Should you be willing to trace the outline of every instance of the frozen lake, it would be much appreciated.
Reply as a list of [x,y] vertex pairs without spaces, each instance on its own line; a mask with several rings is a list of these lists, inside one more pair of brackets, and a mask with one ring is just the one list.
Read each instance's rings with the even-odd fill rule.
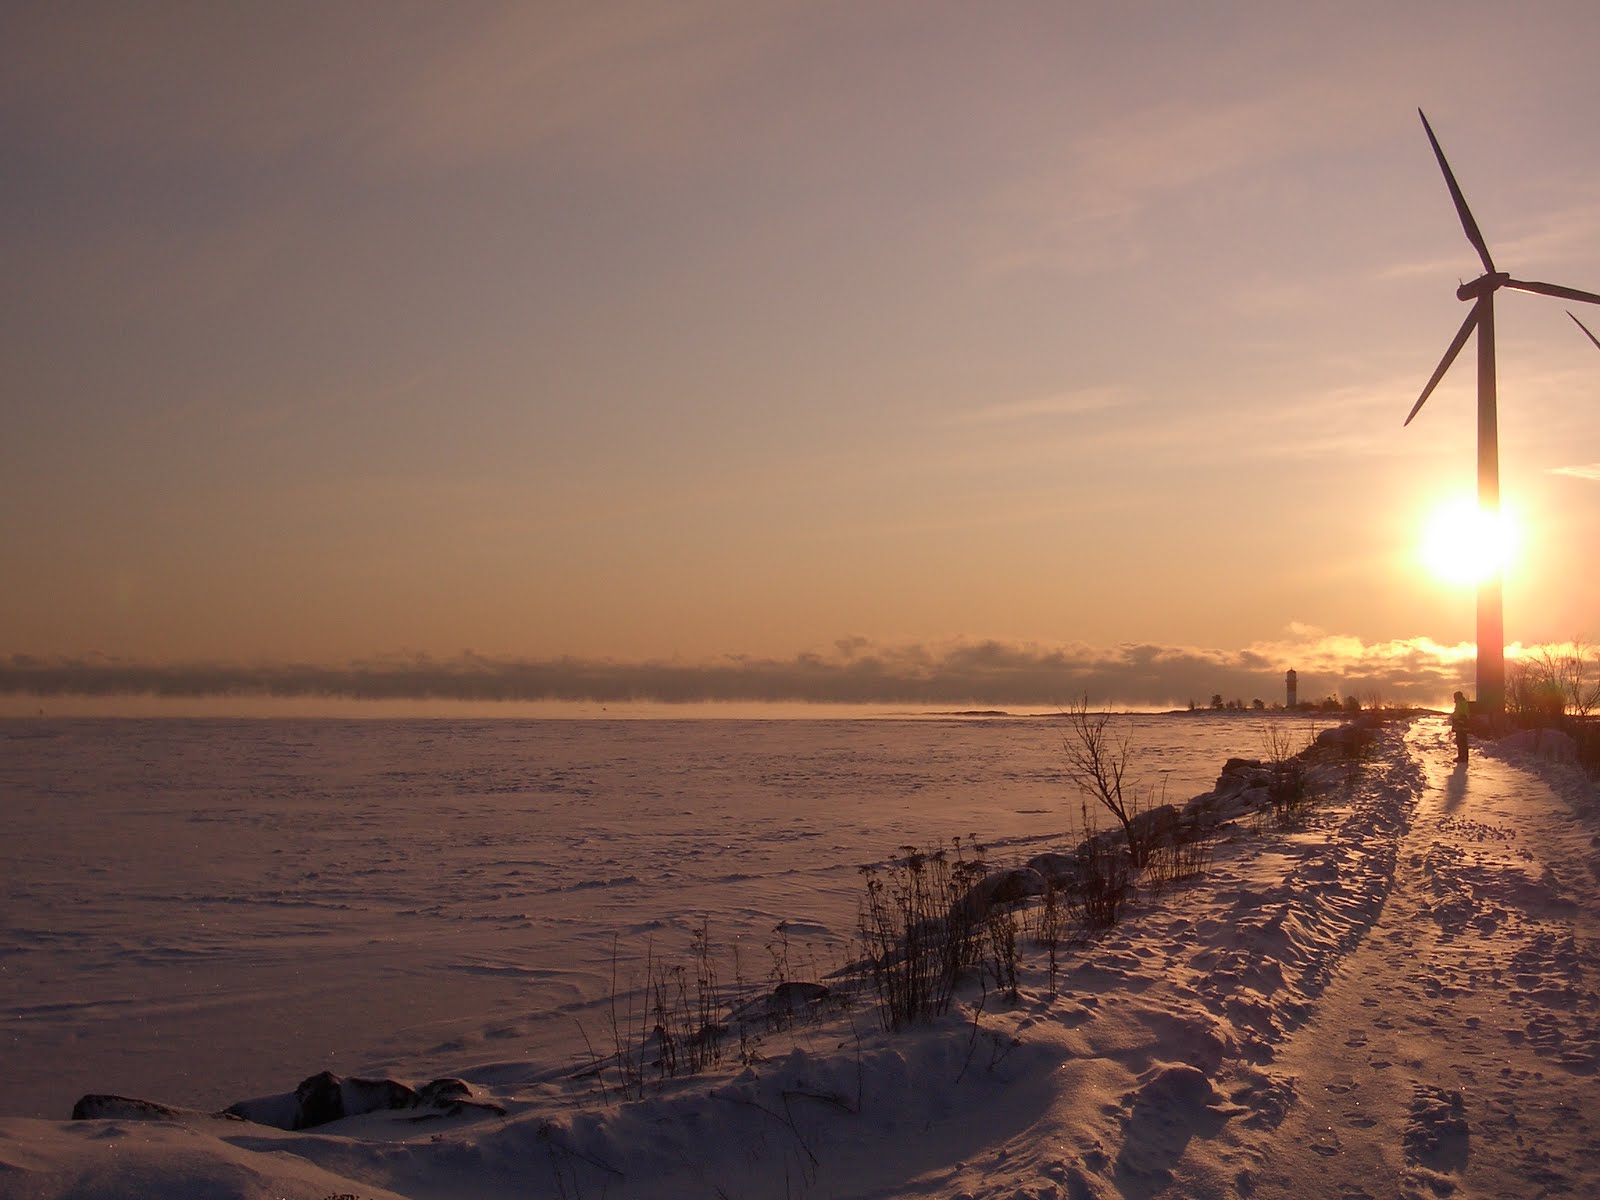
[[[0,889],[0,998],[8,1079],[0,1114],[63,1117],[84,1091],[116,1092],[205,1107],[286,1089],[318,1069],[428,1077],[477,1061],[523,1059],[564,1067],[600,1032],[614,976],[633,978],[645,953],[685,961],[691,932],[705,922],[726,978],[767,979],[775,926],[786,921],[792,970],[841,962],[855,933],[861,865],[890,858],[902,844],[923,847],[976,836],[1000,862],[1076,841],[1079,804],[1061,774],[1059,720],[993,717],[841,720],[188,720],[37,719],[0,721]],[[1142,782],[1175,802],[1209,790],[1225,758],[1261,752],[1269,716],[1121,716]]]

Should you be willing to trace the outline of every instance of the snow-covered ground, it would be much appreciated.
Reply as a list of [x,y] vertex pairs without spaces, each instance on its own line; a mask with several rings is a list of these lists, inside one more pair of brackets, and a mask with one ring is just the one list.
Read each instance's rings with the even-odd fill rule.
[[[1007,857],[1060,846],[1078,816],[1062,776],[1059,723],[1026,719],[807,719],[803,720],[0,720],[0,1027],[6,1035],[0,1115],[64,1116],[84,1091],[115,1091],[212,1108],[283,1086],[284,1071],[437,1075],[481,1059],[519,1056],[557,1065],[585,1056],[584,1036],[600,1038],[614,971],[624,988],[647,954],[681,956],[704,924],[728,979],[766,980],[775,927],[784,922],[794,969],[844,958],[855,933],[861,864],[974,833]],[[1138,769],[1182,799],[1208,789],[1226,756],[1261,753],[1265,719],[1205,716],[1116,718],[1135,745]],[[1282,716],[1274,721],[1303,740],[1315,720]]]
[[[1067,952],[1052,979],[1042,950],[1024,940],[1022,985],[1015,1001],[974,978],[945,1017],[897,1034],[883,1031],[868,999],[765,1035],[705,1073],[645,1084],[642,1096],[621,1097],[616,1080],[533,1068],[526,1058],[459,1063],[464,1090],[429,1103],[376,1111],[297,1131],[197,1112],[155,1111],[108,1099],[85,1121],[0,1118],[0,1196],[9,1197],[590,1197],[1319,1197],[1600,1195],[1600,804],[1588,782],[1521,745],[1455,767],[1441,719],[1385,726],[1375,756],[1354,772],[1337,763],[1321,768],[1322,800],[1295,826],[1245,816],[1223,828],[1205,877],[1139,896],[1118,925],[1091,946]],[[289,1063],[280,1086],[287,1091],[319,1064]],[[286,1102],[265,1097],[247,1110],[263,1119]],[[347,1106],[364,1106],[347,1084]]]

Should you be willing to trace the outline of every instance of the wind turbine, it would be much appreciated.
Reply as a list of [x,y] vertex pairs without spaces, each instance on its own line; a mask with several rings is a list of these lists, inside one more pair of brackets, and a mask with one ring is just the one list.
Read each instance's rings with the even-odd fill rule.
[[[1486,273],[1458,287],[1457,298],[1474,304],[1406,419],[1410,423],[1458,355],[1470,335],[1477,330],[1478,370],[1478,501],[1480,514],[1493,527],[1498,521],[1500,507],[1497,430],[1497,402],[1493,296],[1501,288],[1546,295],[1600,305],[1600,295],[1553,284],[1518,280],[1498,270],[1424,112],[1418,110],[1466,235],[1482,261]],[[1502,573],[1498,566],[1479,583],[1477,599],[1477,678],[1478,706],[1485,712],[1503,712],[1505,693],[1504,638],[1502,607]]]
[[1591,342],[1598,348],[1600,348],[1600,339],[1579,319],[1569,311],[1568,315],[1588,337]]

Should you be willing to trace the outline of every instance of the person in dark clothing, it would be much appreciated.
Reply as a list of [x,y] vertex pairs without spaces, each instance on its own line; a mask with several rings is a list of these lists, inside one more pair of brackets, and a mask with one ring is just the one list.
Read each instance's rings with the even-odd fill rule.
[[1465,763],[1468,758],[1468,729],[1470,705],[1463,692],[1457,690],[1454,694],[1454,707],[1450,718],[1450,722],[1457,749],[1457,763]]

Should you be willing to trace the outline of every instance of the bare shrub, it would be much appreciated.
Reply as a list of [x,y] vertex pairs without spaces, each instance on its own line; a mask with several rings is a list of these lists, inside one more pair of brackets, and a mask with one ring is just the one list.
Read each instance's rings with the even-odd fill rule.
[[1210,870],[1214,854],[1217,834],[1213,826],[1196,826],[1192,835],[1178,844],[1176,855],[1176,879],[1183,880],[1201,877]]
[[1589,717],[1572,723],[1568,729],[1574,739],[1577,760],[1580,766],[1593,778],[1600,782],[1600,719]]
[[1143,867],[1149,850],[1146,839],[1141,836],[1135,820],[1148,799],[1127,776],[1130,756],[1127,736],[1112,731],[1110,713],[1091,713],[1086,696],[1069,704],[1065,715],[1068,731],[1062,742],[1067,776],[1074,786],[1117,820],[1126,838],[1127,851],[1135,867]]
[[780,986],[789,981],[792,975],[790,963],[790,947],[788,935],[788,921],[780,921],[773,929],[773,938],[764,944],[772,963],[770,975],[775,986]]
[[[1078,847],[1079,876],[1076,887],[1068,891],[1068,902],[1084,931],[1091,935],[1108,930],[1116,924],[1132,892],[1136,870],[1131,856],[1124,845],[1103,833],[1089,836]],[[1087,810],[1083,817],[1087,823]]]
[[1193,825],[1183,825],[1174,831],[1173,836],[1165,839],[1152,848],[1145,867],[1144,882],[1154,891],[1160,891],[1175,883],[1200,877],[1209,870],[1214,852],[1216,834],[1214,829]]
[[1557,726],[1573,738],[1579,763],[1594,777],[1600,778],[1600,696],[1600,648],[1579,635],[1566,643],[1554,643],[1533,647],[1528,653],[1508,664],[1506,712],[1520,723]]
[[1290,729],[1274,721],[1263,728],[1265,764],[1269,773],[1268,798],[1274,816],[1280,824],[1291,824],[1299,820],[1312,798],[1305,754],[1312,743],[1312,737],[1298,745]]
[[1047,875],[1045,892],[1035,912],[1033,935],[1035,942],[1046,951],[1048,977],[1053,989],[1059,970],[1059,952],[1062,939],[1066,931],[1068,918],[1067,905],[1064,895],[1052,875]]
[[[619,981],[617,954],[614,946],[609,1016],[616,1090],[625,1098],[641,1099],[650,1074],[661,1080],[700,1073],[720,1063],[730,1028],[723,1019],[724,1003],[719,990],[707,925],[703,922],[691,935],[691,963],[670,963],[655,957],[653,943],[647,944],[642,989],[636,992],[632,984],[624,988]],[[592,1066],[603,1092],[603,1063],[597,1062]]]
[[1530,657],[1518,659],[1510,665],[1507,674],[1506,705],[1507,714],[1525,723],[1557,723],[1565,711],[1565,698],[1559,683],[1547,672],[1545,665]]
[[880,1015],[886,1029],[894,1031],[945,1012],[960,973],[977,960],[978,914],[961,900],[985,870],[981,860],[963,858],[958,840],[952,852],[901,847],[905,855],[886,866],[864,866],[865,885],[859,917],[859,928],[871,983],[880,1001]]
[[[850,1003],[848,989],[840,990],[815,981],[792,979],[786,926],[780,924],[768,949],[773,958],[770,987],[746,986],[734,946],[735,982],[731,992],[723,988],[717,968],[718,955],[705,920],[690,935],[688,962],[677,962],[658,957],[653,941],[646,944],[642,972],[622,978],[619,950],[614,941],[608,1017],[611,1053],[603,1058],[596,1053],[582,1024],[578,1027],[589,1050],[589,1065],[581,1074],[593,1077],[603,1098],[612,1089],[625,1099],[641,1099],[651,1084],[712,1070],[733,1053],[743,1062],[756,1060],[761,1035],[803,1022],[819,1021]],[[822,978],[822,970],[810,956],[798,965]]]
[[1340,728],[1341,737],[1333,743],[1336,749],[1338,760],[1343,770],[1343,782],[1346,793],[1353,795],[1366,767],[1376,755],[1379,728],[1377,724],[1363,719],[1358,719],[1347,723]]
[[686,993],[683,997],[683,1007],[690,1017],[689,1025],[695,1030],[691,1063],[693,1069],[699,1071],[716,1064],[721,1058],[721,1043],[728,1030],[720,1020],[724,1007],[710,941],[708,920],[702,919],[701,925],[691,934],[691,957],[695,972],[694,1000],[692,1006]]
[[1600,708],[1600,650],[1580,635],[1565,643],[1554,643],[1536,646],[1513,664],[1508,678],[1507,707],[1515,715],[1556,720],[1567,714],[1583,720]]
[[643,1076],[640,1067],[640,1056],[634,1050],[632,990],[625,993],[628,1003],[627,1013],[619,1017],[618,944],[614,937],[613,947],[609,1018],[617,1077],[616,1084],[624,1099],[638,1099],[643,1097]]
[[990,966],[996,986],[1013,1002],[1019,998],[1019,957],[1018,953],[1019,931],[1016,906],[1008,901],[990,904],[984,920],[990,957]]

